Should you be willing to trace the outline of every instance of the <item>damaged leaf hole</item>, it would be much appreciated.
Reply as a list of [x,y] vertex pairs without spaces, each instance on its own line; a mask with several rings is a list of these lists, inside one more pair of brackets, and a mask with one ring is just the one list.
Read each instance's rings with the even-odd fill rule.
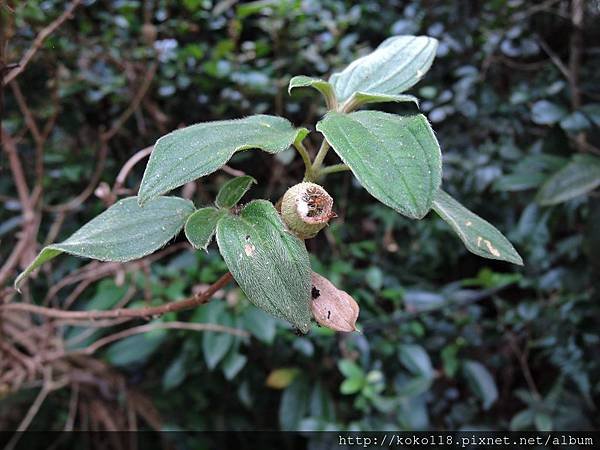
[[318,298],[320,295],[320,290],[313,286],[311,291],[311,295],[313,300]]

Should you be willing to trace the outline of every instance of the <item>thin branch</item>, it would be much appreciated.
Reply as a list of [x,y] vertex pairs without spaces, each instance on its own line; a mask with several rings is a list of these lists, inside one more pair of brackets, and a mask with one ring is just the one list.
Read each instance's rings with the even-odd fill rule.
[[329,174],[351,170],[350,167],[345,164],[341,163],[342,164],[336,164],[329,166],[323,167],[319,172],[319,176],[323,176]]
[[548,55],[553,63],[559,70],[567,80],[567,81],[571,82],[571,74],[569,70],[559,57],[545,41],[538,36],[537,39],[538,42],[542,48]]
[[83,349],[67,353],[63,356],[74,354],[92,355],[101,348],[112,343],[134,335],[146,333],[158,330],[166,330],[168,329],[196,331],[207,331],[225,333],[240,337],[249,337],[250,335],[247,331],[222,325],[209,323],[193,323],[172,321],[170,322],[157,322],[134,327],[118,332],[100,339]]
[[238,169],[235,169],[227,165],[222,166],[221,169],[219,169],[230,175],[237,177],[241,176],[245,176],[246,174],[245,172]]
[[75,383],[72,383],[71,390],[71,397],[69,403],[69,410],[66,422],[65,421],[64,431],[66,432],[73,431],[74,426],[76,417],[77,409],[79,394],[79,384]]
[[537,399],[541,400],[541,396],[531,372],[529,367],[528,360],[528,350],[522,351],[519,347],[516,338],[512,332],[508,332],[507,335],[509,344],[513,352],[517,358],[526,382],[530,390]]
[[25,416],[20,423],[15,434],[12,437],[8,444],[4,448],[4,450],[10,450],[14,449],[21,437],[24,431],[26,431],[38,412],[50,392],[64,387],[65,382],[52,382],[50,378],[50,370],[47,370],[44,379],[44,383],[36,398],[30,407]]
[[19,62],[18,66],[13,69],[4,76],[2,85],[6,85],[24,71],[30,61],[43,44],[46,38],[50,36],[55,31],[67,20],[71,17],[74,11],[82,1],[80,0],[73,0],[61,15],[47,26],[40,31],[33,42],[32,46],[27,50]]
[[2,136],[2,146],[8,157],[10,167],[22,209],[23,223],[21,235],[18,242],[0,270],[0,285],[3,284],[19,261],[21,257],[27,249],[31,241],[37,232],[37,222],[30,197],[30,193],[21,162],[17,153],[17,149],[16,144],[12,137],[3,129]]
[[106,143],[115,135],[139,106],[147,92],[155,76],[158,64],[155,60],[147,71],[145,76],[139,88],[128,107],[115,121],[109,130],[102,134],[102,138]]
[[122,167],[118,174],[114,185],[112,190],[115,194],[122,188],[129,173],[133,168],[136,164],[146,157],[149,156],[153,149],[153,146],[149,146],[137,152],[131,157],[128,160]]
[[23,311],[38,314],[48,317],[69,320],[89,320],[119,318],[145,318],[162,315],[167,313],[185,310],[194,308],[209,301],[212,296],[220,289],[227,285],[232,280],[232,275],[228,272],[203,292],[188,299],[159,306],[153,307],[133,308],[135,309],[126,308],[103,311],[66,311],[24,303],[12,303],[0,305],[0,313],[7,311]]

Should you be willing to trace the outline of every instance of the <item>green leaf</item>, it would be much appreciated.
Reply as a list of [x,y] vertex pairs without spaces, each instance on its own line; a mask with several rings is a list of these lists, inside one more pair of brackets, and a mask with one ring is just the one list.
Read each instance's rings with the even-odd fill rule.
[[316,382],[312,391],[310,401],[310,415],[324,420],[332,422],[335,421],[335,404],[329,391],[324,387],[322,383]]
[[340,101],[348,99],[353,93],[358,91],[383,94],[397,94],[405,91],[418,82],[430,68],[436,53],[438,43],[436,39],[424,36],[396,36],[387,39],[373,52],[354,61],[341,72],[333,74],[330,79]]
[[554,103],[544,100],[539,100],[533,104],[531,111],[532,122],[541,125],[552,125],[560,121],[567,113],[565,109]]
[[367,270],[365,274],[365,280],[369,287],[375,291],[380,291],[383,286],[384,278],[383,272],[379,267],[375,266],[370,266]]
[[600,127],[600,103],[591,103],[583,106],[581,109],[589,120],[595,125]]
[[434,378],[422,376],[417,376],[402,383],[396,388],[396,392],[398,396],[403,397],[415,397],[424,393],[428,391],[431,387]]
[[230,180],[223,185],[219,191],[215,203],[217,207],[224,208],[233,208],[250,188],[252,184],[257,184],[256,180],[250,176],[240,176]]
[[393,102],[397,103],[412,102],[418,107],[419,103],[418,99],[411,95],[407,95],[403,94],[399,95],[395,95],[361,92],[355,92],[346,103],[344,107],[344,111],[352,111],[363,105],[373,103],[386,103]]
[[255,200],[248,204],[239,215],[228,215],[220,219],[217,226],[217,241],[222,255],[233,276],[253,304],[271,314],[288,321],[305,333],[309,331],[311,318],[310,303],[311,273],[308,254],[303,241],[294,236],[287,231],[279,215],[271,203],[264,200]]
[[[233,344],[235,339],[231,334],[219,332],[207,331],[203,333],[202,347],[205,361],[209,369],[214,369],[217,365],[225,356]],[[202,313],[198,314],[197,318],[201,323],[219,324],[231,327],[233,326],[233,322],[230,316],[225,309],[226,305],[222,302],[212,302],[202,308]]]
[[534,424],[537,431],[546,432],[553,431],[553,421],[551,417],[547,414],[543,412],[539,412],[535,414],[534,420]]
[[300,75],[301,76],[296,76],[291,79],[288,86],[288,92],[291,96],[292,89],[302,87],[310,87],[318,91],[322,94],[330,108],[334,107],[336,103],[335,93],[332,85],[328,82],[321,79]]
[[15,285],[17,289],[26,276],[44,263],[64,252],[72,255],[106,261],[125,262],[145,256],[159,249],[179,233],[189,215],[195,210],[192,202],[178,197],[160,197],[150,203],[144,208],[139,207],[136,197],[129,197],[118,202],[83,226],[65,241],[45,247],[36,258],[16,279]]
[[433,204],[433,208],[440,217],[449,224],[458,235],[469,251],[485,258],[507,261],[519,265],[523,265],[522,259],[509,241],[491,224],[470,211],[441,189],[437,193]]
[[424,348],[420,345],[408,344],[400,345],[399,352],[399,357],[402,364],[414,375],[419,375],[428,378],[432,378],[434,373],[430,358]]
[[115,366],[124,367],[143,363],[156,351],[167,336],[166,330],[156,330],[148,333],[133,335],[117,342],[109,347],[106,354],[107,359],[110,364]]
[[533,422],[534,412],[530,409],[526,409],[521,411],[514,416],[512,418],[509,425],[509,429],[512,431],[521,431],[525,430],[530,429]]
[[568,132],[573,133],[578,133],[586,130],[590,128],[591,124],[590,122],[584,113],[580,111],[576,111],[564,117],[560,122],[560,125],[562,129]]
[[185,224],[184,232],[188,240],[194,248],[206,250],[212,239],[216,230],[216,227],[218,220],[227,213],[212,207],[207,207],[199,209],[189,216]]
[[245,365],[247,361],[247,357],[235,351],[236,352],[230,352],[224,360],[223,359],[222,369],[226,379],[231,380],[242,370]]
[[250,305],[244,312],[242,319],[243,326],[247,330],[255,337],[264,343],[270,345],[273,343],[276,335],[276,326],[277,320],[260,309]]
[[143,177],[139,193],[139,201],[141,205],[161,194],[215,171],[221,167],[238,151],[257,148],[273,154],[286,150],[294,141],[298,135],[307,133],[307,129],[296,129],[286,120],[279,117],[264,115],[255,115],[243,119],[201,123],[174,131],[158,139],[155,145]]
[[357,377],[355,378],[349,378],[343,381],[340,387],[340,393],[346,395],[350,395],[361,391],[364,386],[366,381],[364,377]]
[[340,157],[349,167],[367,191],[381,202],[408,217],[420,219],[430,210],[434,195],[441,183],[442,162],[439,145],[426,118],[420,114],[400,116],[377,111],[360,111],[349,114],[330,112],[317,125],[317,130],[323,133],[328,141]]
[[365,374],[361,367],[360,367],[355,363],[349,360],[345,359],[338,362],[338,367],[341,373],[347,378],[364,378]]
[[591,191],[600,185],[600,158],[592,155],[575,155],[570,163],[550,177],[542,186],[537,195],[538,201],[543,205],[551,205],[561,203]]
[[519,191],[538,187],[548,178],[549,174],[558,170],[564,166],[566,162],[566,158],[545,154],[534,154],[525,157],[518,162],[514,169],[513,173],[505,175],[497,179],[494,184],[495,189],[502,191]]
[[162,385],[164,391],[168,391],[173,389],[180,385],[184,380],[187,374],[186,361],[186,356],[182,352],[177,358],[173,360],[164,373],[162,379]]
[[304,417],[307,412],[310,393],[308,384],[304,378],[297,378],[290,386],[286,388],[282,395],[279,410],[279,419],[281,429],[290,431],[297,430],[300,422]]
[[468,381],[476,395],[481,399],[485,410],[489,409],[498,398],[498,393],[495,381],[490,373],[483,365],[478,362],[469,360],[463,363],[463,371]]

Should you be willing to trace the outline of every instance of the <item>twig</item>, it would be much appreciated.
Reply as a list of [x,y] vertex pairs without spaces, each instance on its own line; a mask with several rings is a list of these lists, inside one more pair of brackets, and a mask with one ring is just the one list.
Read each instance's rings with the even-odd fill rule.
[[153,151],[153,146],[150,146],[138,151],[131,157],[127,161],[122,167],[117,176],[113,187],[112,192],[116,194],[122,188],[129,173],[136,164],[149,155]]
[[33,42],[32,46],[27,50],[19,62],[18,66],[13,69],[3,77],[3,85],[7,84],[17,77],[21,73],[23,72],[28,64],[35,54],[41,47],[47,37],[49,36],[67,20],[69,19],[74,11],[81,2],[81,0],[73,0],[61,15],[47,26],[40,31]]
[[71,397],[69,403],[69,410],[66,422],[65,421],[64,431],[66,432],[73,431],[74,426],[76,417],[77,409],[79,394],[79,384],[75,383],[72,383],[71,390]]
[[[571,7],[571,20],[573,28],[570,38],[569,67],[570,78],[569,82],[571,97],[571,107],[573,111],[577,111],[581,107],[582,101],[580,87],[580,72],[582,60],[582,55],[583,39],[582,30],[584,11],[584,4],[583,0],[572,0]],[[582,152],[586,150],[587,137],[585,132],[581,131],[575,137],[578,151]]]
[[205,291],[188,299],[155,307],[149,307],[130,309],[126,308],[103,311],[66,311],[29,304],[23,303],[12,303],[0,305],[0,313],[7,311],[24,311],[58,319],[87,320],[118,318],[144,318],[163,315],[169,312],[175,312],[194,308],[204,303],[208,302],[215,292],[227,285],[232,280],[232,275],[228,272],[220,278]]
[[320,170],[319,175],[322,176],[329,174],[352,170],[346,164],[340,163],[341,164],[336,164],[329,166],[324,167]]
[[227,165],[222,166],[221,169],[219,169],[230,175],[238,177],[241,176],[245,176],[246,174],[245,172],[237,169],[235,169]]
[[26,431],[41,407],[50,392],[62,388],[65,384],[64,382],[58,383],[52,382],[50,378],[50,370],[47,370],[44,378],[44,383],[36,398],[30,407],[27,413],[20,423],[15,434],[14,434],[9,442],[5,447],[4,450],[13,450],[20,439],[24,431]]
[[115,121],[109,130],[102,134],[102,138],[106,143],[115,135],[134,112],[139,106],[150,86],[154,78],[159,63],[155,61],[148,69],[144,78],[139,88],[128,107]]
[[209,323],[193,323],[172,321],[170,322],[157,322],[134,327],[118,332],[100,339],[83,349],[67,353],[64,356],[75,354],[91,355],[101,348],[114,342],[134,335],[146,333],[157,330],[166,330],[168,329],[196,331],[206,331],[226,333],[240,337],[249,337],[250,335],[247,331],[222,325]]
[[22,233],[18,242],[4,264],[0,269],[0,286],[6,280],[18,262],[21,256],[26,249],[37,230],[35,215],[31,201],[30,193],[22,165],[17,153],[16,144],[10,135],[3,129],[2,136],[2,142],[4,150],[8,157],[10,167],[17,191],[22,210],[23,222]]
[[542,398],[540,394],[536,384],[531,373],[528,363],[528,350],[521,351],[514,335],[512,332],[508,332],[507,335],[509,344],[511,348],[518,360],[526,382],[529,388],[532,392],[535,397],[539,400]]
[[537,39],[538,42],[542,48],[548,55],[553,63],[559,70],[567,80],[570,84],[572,76],[569,70],[559,57],[545,41],[538,36]]

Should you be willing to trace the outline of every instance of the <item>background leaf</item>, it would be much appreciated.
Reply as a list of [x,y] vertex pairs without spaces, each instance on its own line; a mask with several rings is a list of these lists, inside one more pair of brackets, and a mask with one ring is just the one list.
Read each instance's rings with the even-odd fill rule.
[[407,90],[419,81],[430,68],[436,53],[437,45],[437,40],[433,38],[424,36],[396,36],[387,39],[373,52],[353,62],[341,72],[332,74],[330,82],[334,87],[340,102],[349,98],[353,93],[358,91],[385,94],[397,94]]
[[136,197],[130,197],[119,201],[82,227],[65,241],[45,247],[29,266],[19,276],[14,283],[17,288],[25,277],[36,268],[63,252],[73,255],[105,261],[115,261],[124,262],[143,257],[159,249],[180,232],[187,218],[195,210],[191,201],[176,197],[159,197],[143,208],[139,206]]
[[242,119],[200,123],[174,131],[158,139],[155,145],[143,177],[139,193],[140,205],[161,194],[215,171],[224,165],[237,151],[258,148],[270,153],[277,153],[287,149],[294,141],[299,133],[306,133],[306,129],[296,129],[284,118],[265,115],[255,115]]
[[541,125],[552,125],[560,121],[567,113],[565,109],[556,104],[546,100],[539,100],[533,104],[531,111],[532,121]]
[[433,208],[437,214],[451,226],[463,242],[469,251],[482,257],[507,261],[515,264],[522,265],[523,263],[522,259],[509,241],[491,224],[470,211],[442,190],[440,189],[437,193],[433,204]]
[[230,208],[236,205],[250,188],[252,184],[256,184],[256,180],[250,176],[241,176],[232,179],[225,183],[220,189],[216,198],[215,204],[221,208]]
[[279,419],[281,430],[297,430],[301,420],[307,412],[310,393],[309,387],[306,381],[303,377],[299,377],[282,393],[279,409]]
[[484,410],[489,409],[498,398],[498,393],[495,381],[489,371],[479,362],[469,360],[463,363],[463,371],[473,390],[482,401]]
[[430,358],[424,348],[421,346],[413,344],[404,344],[399,347],[399,358],[402,363],[413,375],[417,375],[429,378],[433,378],[433,369]]
[[[228,333],[207,331],[202,333],[202,348],[206,364],[210,370],[214,369],[225,356],[235,341],[235,337]],[[194,316],[194,321],[202,323],[218,324],[230,327],[234,325],[231,316],[227,313],[225,302],[212,302],[200,308]]]
[[255,200],[248,204],[238,216],[228,215],[220,219],[217,226],[217,241],[222,255],[233,276],[252,303],[274,316],[285,319],[305,333],[309,331],[311,318],[309,302],[311,282],[310,277],[311,271],[307,252],[303,241],[287,232],[279,215],[271,203],[263,200]]
[[130,336],[113,344],[108,348],[106,356],[107,360],[113,365],[123,367],[142,364],[156,352],[167,336],[165,330],[156,330],[151,332]]
[[437,141],[426,118],[420,114],[400,116],[377,111],[360,111],[349,114],[330,112],[317,125],[317,130],[322,132],[342,160],[349,166],[356,177],[370,194],[386,205],[411,218],[422,218],[430,210],[434,195],[441,182],[441,152]]
[[551,205],[561,203],[591,191],[600,186],[600,157],[589,155],[575,155],[570,163],[550,177],[542,186],[537,195],[538,201],[543,205]]

